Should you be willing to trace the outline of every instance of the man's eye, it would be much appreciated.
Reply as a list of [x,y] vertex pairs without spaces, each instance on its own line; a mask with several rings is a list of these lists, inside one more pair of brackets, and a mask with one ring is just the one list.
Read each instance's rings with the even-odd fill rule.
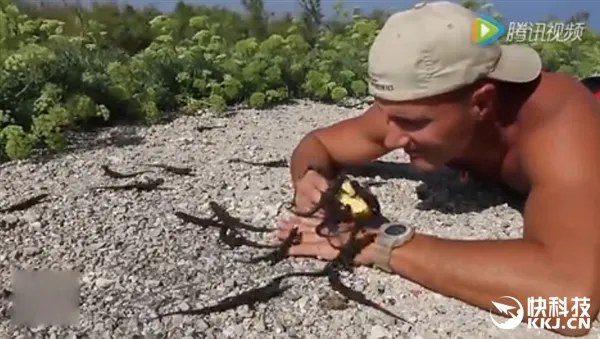
[[393,121],[400,126],[410,128],[422,128],[426,126],[430,121],[430,119],[414,119],[398,118],[394,118]]

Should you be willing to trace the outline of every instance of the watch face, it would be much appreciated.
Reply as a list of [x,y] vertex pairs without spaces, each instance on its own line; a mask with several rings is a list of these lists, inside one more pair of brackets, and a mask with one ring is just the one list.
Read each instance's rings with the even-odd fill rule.
[[387,235],[394,236],[400,235],[406,232],[408,228],[405,225],[401,224],[392,224],[385,229],[385,232]]

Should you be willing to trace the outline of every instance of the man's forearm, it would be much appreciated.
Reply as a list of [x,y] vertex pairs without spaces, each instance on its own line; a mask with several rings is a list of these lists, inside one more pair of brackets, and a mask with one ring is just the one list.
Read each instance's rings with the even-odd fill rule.
[[319,139],[312,134],[307,134],[300,142],[293,152],[291,157],[290,166],[290,173],[292,181],[295,187],[296,182],[306,173],[308,167],[311,166],[327,172],[325,175],[331,175],[334,170],[335,165],[328,152],[325,146],[321,143]]
[[499,301],[500,297],[508,295],[519,300],[527,312],[527,297],[557,297],[561,298],[584,297],[583,291],[577,289],[576,274],[571,275],[558,272],[552,262],[546,258],[543,247],[537,244],[519,240],[468,241],[443,239],[425,235],[417,234],[411,242],[393,251],[390,264],[394,271],[404,277],[438,293],[458,299],[486,310],[494,307],[491,301]]
[[521,301],[544,290],[556,290],[551,286],[541,286],[541,284],[552,284],[555,280],[550,266],[542,262],[542,251],[540,247],[526,244],[521,241],[469,241],[444,239],[418,234],[413,240],[404,246],[394,250],[390,262],[392,269],[399,274],[439,293],[456,297],[483,308],[490,308],[491,300],[495,300],[504,295],[511,295]]

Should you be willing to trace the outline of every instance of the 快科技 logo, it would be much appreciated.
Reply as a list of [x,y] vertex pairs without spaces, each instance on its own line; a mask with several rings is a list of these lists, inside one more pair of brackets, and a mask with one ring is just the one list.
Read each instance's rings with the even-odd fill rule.
[[495,42],[504,34],[506,30],[504,26],[492,18],[485,15],[481,15],[473,20],[471,30],[473,43],[474,42],[482,46],[486,46]]
[[517,327],[522,321],[524,317],[524,309],[520,302],[515,298],[508,296],[504,296],[500,299],[508,299],[513,301],[514,306],[508,304],[492,301],[493,304],[500,314],[506,315],[510,319],[498,322],[495,319],[490,309],[490,317],[495,326],[501,329],[513,329]]

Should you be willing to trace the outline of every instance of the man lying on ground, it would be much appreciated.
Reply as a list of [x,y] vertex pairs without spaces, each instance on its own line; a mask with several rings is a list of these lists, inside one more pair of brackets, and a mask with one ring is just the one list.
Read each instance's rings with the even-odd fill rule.
[[[590,298],[589,313],[593,320],[598,315],[600,287],[600,120],[600,102],[576,79],[568,75],[543,72],[538,54],[526,46],[501,46],[497,44],[482,48],[472,42],[470,30],[474,14],[457,4],[441,2],[428,4],[395,14],[385,24],[371,48],[368,65],[370,77],[369,89],[376,102],[362,115],[311,132],[302,139],[292,155],[291,172],[298,211],[307,210],[316,203],[328,184],[324,178],[306,167],[335,169],[335,165],[365,163],[397,149],[404,148],[417,170],[432,171],[444,165],[469,172],[475,177],[501,182],[526,195],[523,239],[482,241],[452,240],[417,233],[405,232],[399,235],[380,235],[357,257],[358,264],[373,265],[400,275],[429,289],[487,310],[494,309],[491,301],[506,295],[514,297],[526,306],[528,297]],[[277,235],[283,239],[293,226],[300,226],[302,242],[291,249],[291,255],[332,259],[338,252],[314,232],[314,221],[293,218],[281,221]],[[568,335],[584,335],[588,330],[559,329],[555,331]]]

